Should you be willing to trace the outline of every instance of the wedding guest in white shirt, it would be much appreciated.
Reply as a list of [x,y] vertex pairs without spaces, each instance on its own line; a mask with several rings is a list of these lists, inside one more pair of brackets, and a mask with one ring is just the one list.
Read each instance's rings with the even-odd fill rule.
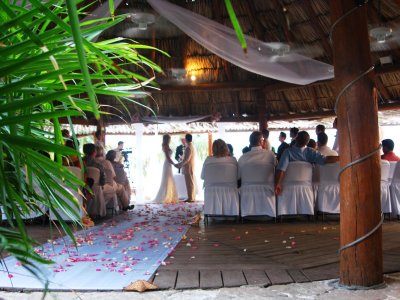
[[317,149],[322,155],[327,156],[338,156],[338,153],[327,146],[328,138],[327,134],[325,133],[319,133],[317,137],[317,143],[318,147]]
[[254,131],[250,136],[249,140],[250,142],[251,150],[241,156],[238,162],[239,170],[239,178],[241,178],[241,170],[245,164],[252,163],[252,164],[257,163],[270,163],[276,166],[276,159],[274,154],[271,150],[263,149],[261,145],[262,145],[263,139],[262,133],[258,131]]

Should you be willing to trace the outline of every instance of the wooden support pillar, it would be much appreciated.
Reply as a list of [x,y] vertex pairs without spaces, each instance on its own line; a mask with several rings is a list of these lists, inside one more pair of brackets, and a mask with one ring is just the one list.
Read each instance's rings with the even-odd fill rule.
[[144,198],[143,165],[143,145],[144,147],[143,141],[144,125],[141,123],[136,123],[134,124],[136,139],[136,143],[135,164],[136,168],[135,172],[136,176],[135,175],[136,182],[134,182],[134,184],[136,188],[136,198],[142,201]]
[[268,128],[268,126],[266,116],[265,94],[263,91],[264,90],[259,90],[261,91],[257,91],[256,96],[257,94],[258,115],[259,127],[259,131],[261,131]]
[[[380,161],[379,152],[375,152],[375,154],[362,162],[344,171],[341,177],[340,184],[341,210],[340,231],[341,247],[365,235],[378,225],[381,217],[380,182]],[[342,96],[338,108],[338,125],[340,153],[340,164],[343,168],[349,163],[372,152],[379,145],[378,128],[377,102],[373,95],[373,74],[368,74],[352,85]],[[349,83],[371,67],[372,63],[370,55],[367,22],[366,6],[361,6],[339,22],[333,32],[333,53],[335,69],[336,95]],[[371,286],[382,283],[382,231],[380,227],[376,232],[363,241],[342,251],[340,255],[340,284],[347,286]],[[355,1],[343,0],[330,0],[332,24],[348,11],[355,7]]]
[[[105,145],[105,141],[106,127],[103,119],[100,115],[100,119],[97,120],[97,125],[96,123],[97,129],[96,127],[96,132],[100,131],[102,133],[100,137],[100,142],[104,145]],[[97,141],[97,139],[95,135],[94,139],[96,143]]]
[[209,133],[208,131],[208,155],[211,156],[213,155],[212,147],[213,141],[213,135],[211,130]]

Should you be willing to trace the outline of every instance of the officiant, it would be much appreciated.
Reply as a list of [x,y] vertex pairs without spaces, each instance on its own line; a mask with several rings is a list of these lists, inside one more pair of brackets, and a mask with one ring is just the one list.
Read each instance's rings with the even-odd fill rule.
[[[182,161],[183,159],[184,151],[186,146],[186,142],[185,138],[181,138],[181,146],[180,144],[177,148],[176,146],[175,157],[175,159],[178,163]],[[178,173],[180,173],[180,167],[178,170]]]

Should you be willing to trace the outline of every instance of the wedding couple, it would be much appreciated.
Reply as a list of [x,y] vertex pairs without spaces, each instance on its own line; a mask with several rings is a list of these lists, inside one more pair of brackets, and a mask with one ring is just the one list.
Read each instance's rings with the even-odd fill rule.
[[172,172],[172,165],[179,169],[181,168],[185,179],[188,197],[189,198],[183,202],[195,202],[195,180],[194,176],[195,154],[196,156],[195,149],[192,144],[192,135],[187,133],[185,137],[186,145],[182,161],[176,164],[171,158],[172,152],[169,145],[171,140],[171,135],[163,135],[162,151],[165,153],[165,159],[163,167],[162,178],[160,187],[156,197],[153,202],[156,203],[173,204],[178,202],[178,195]]

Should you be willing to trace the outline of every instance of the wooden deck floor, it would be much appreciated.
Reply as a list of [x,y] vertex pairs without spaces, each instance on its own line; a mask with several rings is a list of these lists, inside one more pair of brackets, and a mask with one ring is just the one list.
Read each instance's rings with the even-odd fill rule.
[[[210,222],[209,226],[192,227],[173,253],[157,271],[154,281],[161,289],[187,289],[202,288],[206,289],[247,285],[264,285],[285,284],[295,282],[303,282],[339,278],[339,257],[337,253],[339,246],[339,225],[338,221],[324,222],[296,222],[277,223],[255,222],[240,224],[232,222]],[[400,271],[400,222],[393,221],[383,224],[384,273]]]

